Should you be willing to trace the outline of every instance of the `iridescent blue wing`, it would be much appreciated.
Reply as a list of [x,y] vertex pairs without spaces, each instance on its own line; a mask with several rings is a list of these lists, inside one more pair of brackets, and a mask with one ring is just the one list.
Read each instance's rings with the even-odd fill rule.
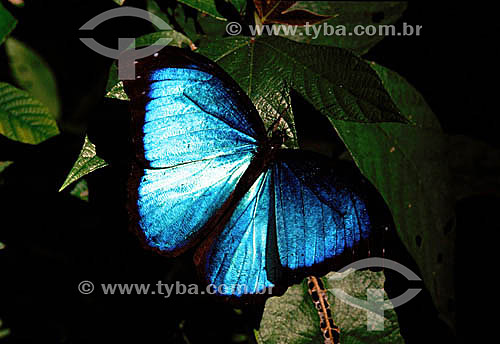
[[206,253],[202,254],[203,273],[207,281],[217,288],[217,293],[223,295],[233,295],[238,297],[248,294],[264,293],[266,288],[273,287],[273,283],[269,280],[266,266],[274,260],[268,255],[274,251],[270,245],[268,235],[272,233],[270,230],[274,224],[273,210],[274,206],[272,187],[272,174],[268,171],[261,175],[237,205],[230,219],[218,236],[213,240]]
[[269,169],[262,174],[238,204],[228,223],[208,247],[200,247],[197,254],[201,270],[208,283],[224,287],[216,292],[231,297],[243,297],[254,294],[265,294],[271,289],[275,293],[282,293],[288,284],[313,273],[323,273],[343,267],[343,263],[353,258],[353,249],[364,251],[356,256],[368,256],[371,241],[380,229],[372,224],[365,197],[374,190],[366,191],[372,188],[353,166],[343,166],[332,167],[330,163],[316,154],[286,150],[280,152]]
[[169,255],[178,255],[196,241],[205,222],[224,204],[247,167],[260,142],[265,139],[265,131],[262,122],[248,97],[225,72],[200,55],[179,48],[167,47],[154,56],[139,60],[136,66],[136,80],[123,82],[127,93],[131,99],[133,139],[136,156],[129,181],[131,219],[138,224],[139,230],[147,245]]
[[[368,240],[373,233],[374,226],[368,212],[367,195],[371,186],[353,166],[338,164],[333,166],[319,156],[287,151],[282,151],[273,167],[277,244],[281,266],[291,270],[305,270],[319,264],[330,261],[338,257],[352,256],[355,249],[360,249],[360,245]],[[369,247],[363,247],[367,255]],[[302,155],[299,160],[297,154]]]

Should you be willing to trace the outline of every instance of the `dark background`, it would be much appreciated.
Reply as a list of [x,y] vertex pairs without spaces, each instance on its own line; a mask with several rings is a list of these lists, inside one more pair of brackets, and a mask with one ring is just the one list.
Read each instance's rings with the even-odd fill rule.
[[[234,334],[251,334],[251,328],[257,324],[260,312],[258,308],[236,313],[232,307],[201,296],[177,296],[167,299],[149,296],[103,296],[96,293],[86,297],[77,292],[77,285],[82,279],[100,283],[155,283],[161,279],[167,282],[197,283],[190,256],[171,261],[143,250],[134,236],[128,232],[125,189],[128,133],[127,106],[119,102],[102,99],[108,69],[112,61],[94,53],[78,40],[84,35],[77,29],[90,18],[114,6],[113,1],[26,1],[25,8],[17,9],[5,4],[20,21],[12,35],[38,51],[52,67],[58,81],[62,103],[63,133],[37,146],[29,146],[0,138],[0,160],[16,160],[0,177],[0,240],[7,245],[0,253],[0,317],[11,331],[5,342],[93,343],[107,340],[175,343],[232,342]],[[494,47],[499,26],[486,15],[493,9],[457,7],[439,8],[429,3],[411,3],[399,22],[423,26],[421,37],[388,37],[371,50],[365,57],[397,71],[421,92],[439,119],[445,132],[471,136],[498,147],[495,109],[498,86],[498,53]],[[477,295],[495,297],[488,273],[496,241],[490,239],[499,226],[494,220],[500,200],[492,196],[478,196],[457,202],[457,248],[456,271],[457,299],[449,307],[457,312],[459,338],[484,332],[489,317],[484,312],[468,312],[479,303]],[[408,343],[456,341],[452,333],[439,319],[427,293],[423,293],[408,305],[397,309],[402,333]],[[98,148],[98,154],[113,165],[87,176],[91,201],[84,202],[66,192],[57,192],[80,151],[86,126],[90,138]],[[119,22],[101,25],[91,36],[106,46],[115,47],[118,37],[135,37],[151,31],[145,21],[121,18]],[[302,127],[304,135],[333,140],[330,131],[317,124]],[[3,49],[0,53],[0,80],[13,83]],[[397,278],[388,276],[387,289],[400,295]],[[131,1],[126,4],[144,8],[142,1]],[[304,104],[306,113],[313,111]]]

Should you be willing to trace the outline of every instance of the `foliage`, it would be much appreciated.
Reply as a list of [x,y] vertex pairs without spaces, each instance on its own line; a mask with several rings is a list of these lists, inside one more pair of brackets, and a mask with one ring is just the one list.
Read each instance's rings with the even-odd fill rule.
[[63,184],[59,190],[60,192],[64,189],[69,185],[78,180],[84,176],[94,171],[103,167],[107,166],[107,163],[96,155],[96,148],[94,144],[86,137],[82,149],[79,156],[74,165]]
[[50,113],[48,109],[35,99],[28,93],[14,87],[6,83],[0,82],[0,133],[11,139],[25,143],[36,144],[41,142],[59,133],[55,120]]
[[[173,30],[147,32],[136,39],[136,47],[148,46],[160,38],[170,38],[172,45],[192,50],[209,58],[222,67],[250,97],[267,127],[281,117],[278,125],[289,135],[288,148],[300,148],[297,115],[291,105],[292,94],[297,93],[332,126],[354,163],[381,194],[392,213],[399,237],[417,264],[424,283],[440,316],[453,329],[455,325],[454,313],[449,306],[454,297],[454,202],[472,195],[489,193],[500,195],[499,152],[489,145],[467,137],[447,135],[422,95],[398,73],[362,57],[382,39],[382,35],[327,35],[324,29],[327,25],[345,28],[350,33],[358,24],[379,26],[396,23],[408,6],[404,2],[330,2],[308,1],[182,0],[171,2],[147,0],[147,9],[169,23]],[[63,105],[54,71],[37,51],[11,35],[18,22],[0,2],[0,43],[5,50],[11,77],[8,82],[0,82],[0,134],[10,140],[36,146],[66,130],[58,127]],[[306,282],[290,286],[285,295],[267,300],[261,321],[249,331],[259,343],[323,343],[317,313],[307,292]],[[341,343],[364,343],[403,342],[395,310],[385,313],[385,331],[375,332],[366,330],[366,311],[353,310],[329,294],[334,319],[341,329]],[[92,184],[86,179],[95,171],[104,167],[119,168],[99,152],[107,150],[91,137],[90,126],[80,153],[59,190],[75,185],[68,193],[88,202]],[[362,271],[343,281],[341,287],[355,296],[363,297],[368,287],[382,288],[385,280],[382,272]],[[100,96],[125,105],[129,100],[118,77],[117,66],[113,63],[107,74],[99,76],[108,83]],[[272,28],[296,26],[293,34],[249,36],[249,25]],[[229,36],[225,26],[235,21],[244,27],[241,35]],[[0,173],[5,173],[18,162],[0,161]],[[322,28],[315,37],[305,34],[311,27]],[[327,288],[333,288],[331,273],[323,278]],[[8,335],[8,330],[0,328],[0,338]],[[115,6],[127,5],[126,1],[115,1]],[[255,340],[246,334],[240,340]]]

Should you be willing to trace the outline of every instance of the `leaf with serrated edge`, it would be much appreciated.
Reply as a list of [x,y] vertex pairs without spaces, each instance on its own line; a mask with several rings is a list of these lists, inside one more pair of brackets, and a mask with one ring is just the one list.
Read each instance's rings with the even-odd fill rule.
[[38,101],[34,99],[26,92],[6,83],[0,82],[0,134],[4,135],[10,139],[30,144],[37,144],[60,133],[55,120],[47,108]]
[[[330,16],[331,18],[324,22],[306,27],[294,27],[293,30],[287,30],[286,32],[282,29],[278,30],[279,35],[285,38],[299,42],[317,45],[335,46],[351,50],[359,54],[364,54],[385,37],[386,35],[384,31],[386,27],[390,30],[389,25],[394,25],[404,12],[407,6],[406,2],[348,2],[326,1],[322,2],[318,1],[299,1],[290,9],[303,9]],[[384,34],[368,35],[354,35],[354,30],[357,25],[361,25],[363,27],[374,26],[377,31]]]
[[320,15],[309,10],[299,9],[290,9],[295,3],[295,1],[290,1],[274,0],[270,1],[266,0],[254,0],[254,3],[262,24],[277,23],[283,24],[298,25],[314,24],[330,18],[330,16]]
[[[264,118],[270,114],[262,111],[267,109],[267,103],[277,102],[276,95],[288,91],[289,86],[293,88],[325,115],[340,119],[363,122],[392,121],[406,121],[400,114],[377,75],[364,60],[345,50],[333,47],[323,47],[301,44],[277,37],[259,38],[254,39],[250,38],[234,37],[210,42],[202,41],[199,52],[216,62],[232,76],[249,96]],[[295,127],[292,119],[289,119],[288,127],[294,132]]]
[[108,165],[105,161],[96,155],[96,149],[94,144],[93,144],[86,135],[84,144],[78,158],[60,189],[58,190],[61,191],[69,185],[75,181],[92,172]]

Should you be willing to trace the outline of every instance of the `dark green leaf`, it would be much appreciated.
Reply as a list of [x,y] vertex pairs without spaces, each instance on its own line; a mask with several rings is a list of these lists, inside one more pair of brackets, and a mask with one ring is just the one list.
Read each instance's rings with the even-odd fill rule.
[[[277,113],[283,110],[283,93],[287,94],[289,86],[293,88],[323,114],[333,118],[363,122],[394,121],[405,121],[384,88],[376,72],[363,60],[346,50],[333,47],[322,47],[296,43],[279,37],[255,38],[232,37],[201,44],[199,52],[216,62],[230,74],[248,94],[264,119],[275,114],[269,112],[270,106]],[[288,126],[291,132],[295,133],[294,121],[288,117]]]
[[[305,27],[297,27],[295,32],[287,31],[286,35],[282,28],[279,32],[280,35],[297,42],[340,47],[354,51],[359,54],[363,54],[385,37],[383,35],[369,35],[365,34],[361,35],[354,35],[354,29],[357,25],[361,25],[366,28],[369,25],[374,25],[379,33],[380,25],[392,25],[399,19],[406,8],[406,2],[346,2],[326,1],[322,2],[318,1],[299,1],[290,9],[302,9],[311,11],[315,13],[332,16],[332,18],[322,23]],[[329,27],[330,32],[324,28]]]
[[[226,20],[222,14],[218,11],[215,0],[178,0],[179,2],[196,9],[201,12],[209,15],[220,20]],[[230,2],[240,13],[244,8],[246,4],[244,0],[231,0],[227,2]]]
[[11,32],[17,24],[17,20],[5,9],[1,2],[0,3],[0,45],[4,42],[6,38]]
[[174,30],[169,30],[167,31],[160,31],[148,34],[137,38],[135,42],[136,47],[143,47],[153,45],[155,45],[158,39],[162,38],[166,38],[171,40],[169,45],[180,47],[186,46],[191,47],[193,43],[189,38],[182,34]]
[[319,15],[309,10],[299,9],[289,9],[294,5],[295,1],[269,0],[254,0],[255,7],[260,19],[261,24],[277,23],[295,25],[304,25],[309,24],[311,25],[328,19],[330,16]]
[[13,76],[20,87],[29,92],[32,96],[40,101],[47,106],[51,114],[57,119],[60,113],[60,107],[56,81],[51,69],[41,56],[32,49],[14,38],[10,37],[5,43],[6,51]]
[[[303,343],[325,343],[320,327],[319,317],[307,289],[306,280],[300,284],[290,287],[283,296],[270,298],[266,303],[261,323],[257,334],[258,342],[263,344],[280,343],[298,344]],[[331,308],[333,320],[340,329],[340,343],[404,343],[399,331],[396,312],[392,309],[384,311],[384,331],[367,331],[367,315],[370,310],[358,308],[346,303],[328,292],[328,298]],[[338,278],[340,274],[332,273],[323,278],[323,282],[328,291],[339,289],[353,297],[366,300],[367,291],[369,288],[382,289],[385,280],[382,272],[357,271],[352,273],[345,272],[338,280],[333,280],[334,275]],[[384,299],[388,298],[384,291]]]
[[34,99],[26,92],[16,88],[6,83],[0,82],[0,134],[4,135],[10,139],[31,144],[37,144],[53,136],[57,135],[59,131],[55,120],[47,108],[38,101]]
[[89,194],[87,182],[86,183],[85,179],[80,179],[82,180],[78,181],[73,189],[70,193],[71,195],[88,202]]
[[[171,12],[169,16],[162,12],[154,0],[148,0],[148,10],[157,15],[167,22],[172,28],[180,30],[195,43],[201,38],[212,39],[221,38],[227,35],[226,30],[227,21],[218,20],[211,16],[200,12],[194,11],[196,13],[186,13],[186,10],[192,10],[189,7],[180,5],[170,10]],[[190,47],[194,49],[194,43]]]
[[1,173],[9,166],[14,162],[12,161],[0,161],[0,173]]
[[[446,159],[446,138],[441,131],[437,121],[420,94],[399,75],[374,63],[372,67],[376,70],[397,106],[412,125],[403,125],[399,123],[361,123],[342,121],[329,116],[330,120],[346,145],[355,162],[362,172],[377,188],[391,209],[399,235],[418,264],[424,280],[442,317],[453,327],[454,317],[447,306],[454,298],[453,274],[454,268],[454,231],[448,232],[443,230],[453,219],[453,196],[450,190],[450,177]],[[440,253],[444,258],[440,264],[435,263]]]
[[96,154],[96,149],[94,144],[90,142],[90,141],[86,135],[84,144],[78,158],[67,177],[63,184],[59,190],[60,192],[69,185],[75,181],[92,172],[100,168],[104,167],[108,165],[103,159],[99,158]]
[[106,87],[106,95],[107,97],[120,99],[121,96],[122,98],[122,91],[124,94],[123,85],[121,82],[118,78],[118,71],[116,62],[113,62],[110,68],[109,74],[108,75],[108,79]]

